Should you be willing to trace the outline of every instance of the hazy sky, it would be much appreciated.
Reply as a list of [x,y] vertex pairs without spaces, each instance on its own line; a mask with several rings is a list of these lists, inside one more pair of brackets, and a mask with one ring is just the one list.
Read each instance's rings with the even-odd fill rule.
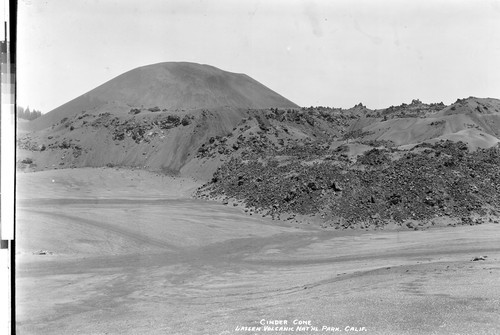
[[381,108],[399,104],[418,97],[421,101],[453,103],[457,98],[472,96],[500,98],[500,0],[418,0],[412,1],[300,0],[125,0],[19,0],[18,73],[18,104],[47,112],[60,105],[129,70],[144,65],[168,61],[188,61],[212,65],[227,71],[245,73],[301,106],[319,105],[349,108],[361,101],[370,108]]

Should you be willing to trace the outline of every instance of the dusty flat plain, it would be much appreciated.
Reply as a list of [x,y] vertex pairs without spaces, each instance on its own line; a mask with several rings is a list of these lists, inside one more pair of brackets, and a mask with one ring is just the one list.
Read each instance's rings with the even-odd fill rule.
[[[188,195],[198,185],[197,181],[161,176],[141,171],[106,169],[71,169],[18,174],[17,223],[17,334],[321,334],[344,333],[387,334],[500,334],[500,225],[494,224],[414,231],[344,232],[326,230],[306,225],[295,226],[244,214],[239,208],[190,199]],[[471,261],[475,256],[487,256],[485,260]]]

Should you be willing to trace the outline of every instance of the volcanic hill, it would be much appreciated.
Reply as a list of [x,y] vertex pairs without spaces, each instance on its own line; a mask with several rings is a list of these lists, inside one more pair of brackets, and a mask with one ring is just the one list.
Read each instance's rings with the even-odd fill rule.
[[47,127],[65,117],[69,118],[83,111],[90,111],[120,106],[132,108],[159,108],[170,111],[179,110],[230,108],[247,108],[260,109],[273,107],[286,108],[294,108],[298,106],[245,74],[230,73],[208,65],[184,62],[166,62],[140,67],[127,72],[70,101],[30,124],[29,130],[39,130]]
[[[225,135],[246,116],[248,111],[273,107],[286,108],[299,108],[295,104],[246,75],[227,72],[208,65],[180,62],[167,62],[140,67],[125,73],[76,98],[31,122],[22,125],[19,129],[20,157],[29,156],[28,162],[35,157],[36,163],[30,165],[39,169],[64,168],[80,166],[128,166],[177,174],[195,155],[199,147],[211,137]],[[209,178],[215,167],[211,162],[204,164],[196,162],[185,168],[188,174]],[[24,149],[33,152],[24,156]]]

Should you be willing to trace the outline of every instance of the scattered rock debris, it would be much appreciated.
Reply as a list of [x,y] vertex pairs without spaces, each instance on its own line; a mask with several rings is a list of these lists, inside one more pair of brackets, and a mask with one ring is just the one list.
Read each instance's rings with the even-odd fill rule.
[[53,252],[52,251],[44,250],[38,250],[38,251],[31,253],[34,255],[53,255]]

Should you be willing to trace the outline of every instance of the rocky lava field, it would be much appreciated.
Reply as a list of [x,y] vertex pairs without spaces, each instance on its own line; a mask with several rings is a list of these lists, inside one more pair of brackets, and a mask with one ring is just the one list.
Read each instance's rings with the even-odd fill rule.
[[[498,130],[488,129],[490,134],[480,132],[479,137],[495,136],[493,141],[476,142],[465,134],[452,140],[442,135],[442,130],[457,121],[452,118],[439,118],[443,110],[454,111],[462,109],[460,116],[466,115],[462,107],[478,100],[470,97],[451,106],[440,104],[427,105],[415,100],[410,104],[373,112],[359,105],[350,110],[335,110],[323,108],[311,108],[298,111],[273,109],[253,115],[246,119],[227,136],[212,138],[199,149],[199,156],[209,158],[224,154],[230,157],[214,174],[212,179],[198,191],[197,197],[222,200],[226,204],[244,204],[246,213],[256,213],[276,219],[295,220],[297,215],[307,216],[306,222],[315,221],[325,227],[331,226],[337,229],[357,228],[366,229],[390,227],[402,227],[416,229],[437,225],[480,224],[486,221],[497,222],[500,205],[500,152],[498,142]],[[405,133],[418,132],[427,134],[428,138],[421,142],[413,138],[406,145],[396,136],[389,140],[384,135],[366,130],[378,123],[405,121],[410,118],[427,120],[426,127],[411,126]],[[470,129],[485,131],[476,124],[463,124]],[[480,103],[472,113],[483,112]]]
[[[250,214],[254,211],[276,218],[293,219],[296,214],[319,216],[322,225],[338,228],[381,228],[389,224],[403,225],[413,229],[441,223],[443,217],[451,219],[447,224],[481,224],[485,218],[496,223],[500,204],[500,156],[498,147],[468,152],[467,146],[461,142],[442,141],[435,144],[421,144],[406,152],[385,148],[368,150],[352,163],[344,162],[340,164],[329,156],[326,160],[322,157],[309,165],[304,163],[301,158],[291,155],[281,162],[274,156],[255,157],[250,159],[233,158],[216,171],[210,183],[201,188],[198,195],[203,198],[222,197],[228,204],[228,198],[244,201]],[[337,154],[342,155],[342,147]],[[397,159],[391,158],[400,155]]]

